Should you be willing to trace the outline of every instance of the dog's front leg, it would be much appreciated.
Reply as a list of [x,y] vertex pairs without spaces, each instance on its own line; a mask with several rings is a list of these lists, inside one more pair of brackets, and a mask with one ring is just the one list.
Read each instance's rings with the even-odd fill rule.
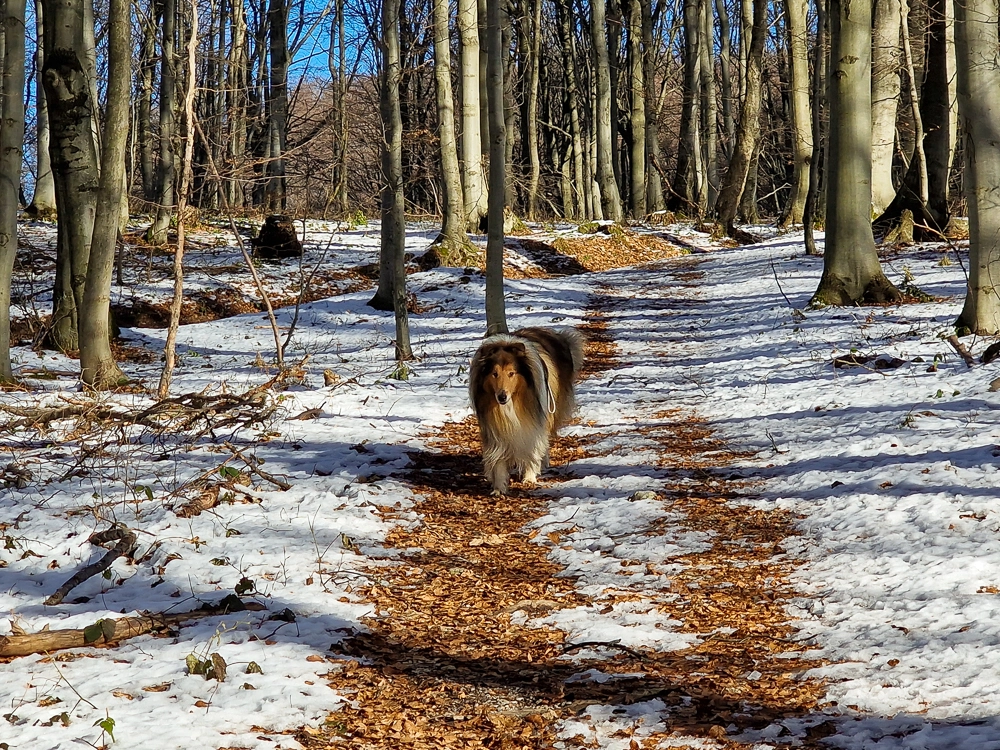
[[510,475],[509,469],[507,463],[504,459],[498,459],[489,463],[485,467],[485,473],[493,488],[491,495],[506,495],[509,487]]

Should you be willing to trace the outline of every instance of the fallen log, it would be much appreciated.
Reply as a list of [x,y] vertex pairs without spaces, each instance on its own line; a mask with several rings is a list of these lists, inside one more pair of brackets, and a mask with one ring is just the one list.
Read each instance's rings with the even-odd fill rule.
[[218,605],[206,605],[200,609],[186,612],[161,614],[147,614],[139,616],[101,619],[86,628],[50,630],[27,633],[17,627],[12,635],[0,636],[0,658],[24,656],[37,653],[44,653],[72,648],[106,646],[152,632],[162,632],[190,620],[222,615],[246,610],[247,606],[234,595],[229,595]]

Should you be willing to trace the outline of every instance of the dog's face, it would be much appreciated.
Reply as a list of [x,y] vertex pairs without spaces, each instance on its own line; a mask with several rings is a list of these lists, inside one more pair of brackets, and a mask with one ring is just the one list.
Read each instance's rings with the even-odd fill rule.
[[510,402],[525,385],[525,379],[523,374],[525,351],[524,346],[520,344],[498,347],[488,355],[484,386],[492,393],[498,403],[502,406]]

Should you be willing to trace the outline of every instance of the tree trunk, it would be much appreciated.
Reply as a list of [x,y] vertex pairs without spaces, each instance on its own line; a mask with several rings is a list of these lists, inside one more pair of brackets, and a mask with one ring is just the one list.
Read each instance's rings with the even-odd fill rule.
[[814,234],[818,210],[822,203],[820,199],[823,157],[824,153],[824,105],[827,88],[826,74],[827,66],[826,42],[828,25],[826,7],[826,0],[816,0],[817,13],[815,46],[813,52],[813,66],[814,70],[813,87],[812,134],[813,150],[810,167],[809,188],[803,211],[804,238],[807,255],[818,255]]
[[584,148],[584,135],[580,117],[579,92],[575,43],[571,21],[571,8],[568,0],[560,0],[556,4],[563,62],[566,76],[566,88],[567,106],[570,123],[570,133],[572,148],[573,183],[575,187],[575,211],[567,214],[568,217],[590,218],[588,195]]
[[139,52],[139,78],[135,138],[138,144],[139,156],[139,169],[141,180],[143,198],[152,204],[157,200],[156,177],[154,162],[152,120],[152,111],[153,89],[155,74],[156,54],[155,27],[151,22],[142,24],[143,34]]
[[92,85],[87,79],[86,48],[83,32],[86,0],[46,0],[43,6],[48,29],[45,37],[43,78],[50,120],[50,152],[57,196],[58,223],[56,273],[53,295],[53,313],[49,335],[52,344],[64,352],[79,349],[78,313],[82,305],[94,223],[98,169],[92,126],[94,103],[91,97]]
[[526,99],[526,124],[527,146],[529,161],[529,174],[527,196],[527,217],[534,221],[537,217],[539,199],[540,167],[540,158],[538,142],[539,76],[540,78],[542,29],[541,22],[542,0],[531,0],[530,50]]
[[875,247],[870,218],[871,194],[871,5],[847,0],[830,0],[829,9],[831,37],[829,93],[830,111],[829,176],[826,217],[827,227],[823,274],[810,305],[848,305],[896,301],[900,294],[882,273]]
[[1000,201],[1000,142],[996,134],[996,116],[1000,109],[1000,67],[997,60],[997,50],[1000,46],[997,0],[967,0],[955,3],[955,38],[957,54],[959,105],[962,129],[966,136],[966,169],[964,178],[969,220],[970,255],[968,288],[964,307],[955,325],[976,334],[995,335],[1000,332],[1000,295],[997,290],[996,279],[1000,278],[1000,212],[996,209]]
[[132,54],[130,0],[110,0],[108,26],[108,61],[107,102],[103,129],[100,178],[97,190],[96,212],[83,303],[79,313],[81,380],[94,389],[106,389],[120,384],[126,378],[115,362],[110,346],[110,293],[125,182],[125,158],[130,110],[131,58]]
[[[194,100],[196,89],[196,53],[198,42],[198,10],[196,0],[191,0],[192,19],[188,46],[187,85],[184,92],[183,121],[183,150],[178,201],[177,244],[174,257],[174,280],[173,297],[170,308],[170,319],[164,349],[164,362],[158,386],[157,397],[162,400],[168,397],[174,367],[176,338],[179,327],[183,301],[183,263],[185,248],[185,212],[191,180],[195,130]],[[214,157],[209,153],[206,158],[210,164],[214,164]],[[279,345],[277,359],[281,360],[281,349]],[[224,204],[225,197],[221,196]]]
[[659,139],[658,120],[659,108],[657,104],[658,98],[656,68],[656,47],[653,41],[652,1],[648,0],[641,0],[643,53],[645,92],[644,101],[646,108],[646,156],[649,167],[646,172],[647,183],[646,188],[646,210],[650,212],[665,210],[665,200],[660,169],[662,162]]
[[688,214],[702,214],[698,199],[703,181],[700,165],[700,156],[698,104],[700,100],[700,25],[699,0],[684,0],[683,6],[685,43],[684,52],[683,100],[679,132],[677,162],[671,190],[672,195],[667,204],[670,209]]
[[[939,239],[948,222],[950,214],[948,188],[952,149],[952,121],[949,82],[947,11],[947,0],[930,0],[928,7],[928,25],[925,41],[924,79],[921,91],[919,112],[924,131],[922,146],[926,165],[926,178],[922,173],[920,159],[912,159],[899,189],[890,205],[875,222],[876,232],[884,233],[897,223],[905,210],[911,211],[917,224],[914,234],[915,239]],[[921,200],[922,185],[926,179],[927,201]],[[923,230],[920,225],[928,226],[930,231]]]
[[[50,138],[47,107],[43,85],[36,83],[36,169],[34,190],[31,204],[26,208],[25,213],[35,218],[50,219],[56,218],[56,204],[55,187],[49,152]],[[37,42],[35,68],[37,75],[36,82],[40,81],[44,60],[43,46],[44,28],[44,17],[41,0],[35,0]]]
[[11,278],[17,250],[17,214],[20,190],[25,119],[24,91],[25,71],[25,0],[7,0],[3,4],[2,20],[4,51],[0,89],[2,93],[2,110],[0,114],[0,382],[10,382],[13,378],[10,356],[10,320]]
[[435,76],[443,191],[444,197],[442,231],[434,244],[446,265],[464,265],[471,261],[474,250],[466,234],[466,218],[456,140],[454,103],[451,81],[450,46],[448,0],[433,0],[433,7]]
[[614,173],[614,164],[616,151],[614,147],[614,134],[611,117],[611,82],[605,12],[605,0],[596,0],[591,3],[592,43],[594,58],[594,74],[596,81],[596,109],[594,115],[596,123],[597,181],[600,188],[603,216],[621,223],[623,215],[620,195]]
[[742,102],[732,157],[717,205],[719,221],[731,237],[736,237],[735,220],[759,136],[763,81],[763,54],[767,33],[767,0],[753,0],[753,21],[747,59],[746,78],[746,92]]
[[284,0],[269,0],[268,16],[270,72],[269,85],[269,95],[267,103],[269,139],[265,203],[270,211],[284,212],[287,204],[285,158],[288,118],[288,97],[287,93],[288,59],[287,25],[288,7]]
[[628,43],[630,84],[629,88],[630,102],[631,137],[630,172],[630,212],[633,218],[640,219],[647,214],[646,197],[646,169],[647,165],[646,142],[646,112],[644,66],[642,42],[642,19],[641,0],[628,0]]
[[735,140],[735,121],[733,115],[733,105],[734,97],[730,71],[731,53],[731,35],[729,14],[725,0],[715,0],[715,9],[719,20],[720,34],[720,63],[723,122],[725,134],[725,140],[721,147],[727,159],[731,158],[732,150]]
[[462,176],[467,231],[478,233],[480,220],[487,210],[487,194],[483,163],[482,115],[480,69],[479,13],[477,0],[458,0],[457,26],[459,33],[461,119],[462,126],[461,145]]
[[176,20],[176,0],[161,0],[162,25],[159,104],[159,157],[156,179],[157,208],[154,219],[147,233],[147,240],[152,244],[162,246],[167,243],[167,232],[173,213],[175,197],[174,111],[176,104],[175,24]]
[[702,35],[699,47],[701,57],[699,74],[701,78],[701,125],[703,153],[703,159],[705,166],[705,190],[699,200],[705,212],[712,213],[715,209],[719,188],[718,165],[718,148],[717,103],[714,70],[714,30],[712,4],[709,0],[699,0],[699,9],[701,17],[700,31]]
[[809,70],[807,46],[808,27],[807,23],[806,0],[785,0],[790,66],[790,100],[793,153],[792,188],[784,218],[785,226],[802,223],[803,212],[809,186],[809,172],[813,147],[810,117],[809,86]]
[[[381,197],[381,237],[380,262],[383,269],[391,269],[388,274],[381,274],[379,289],[370,304],[380,309],[390,309],[394,311],[396,326],[395,357],[399,361],[412,359],[406,303],[405,244],[405,227],[402,152],[402,120],[400,108],[400,86],[401,64],[399,33],[399,16],[400,0],[382,0],[382,76],[379,101],[384,137],[382,152],[383,185]],[[380,296],[390,304],[386,307],[375,304]],[[384,282],[388,282],[388,288],[383,289]]]
[[503,276],[504,214],[504,190],[506,178],[506,145],[505,104],[503,70],[501,0],[488,0],[487,5],[487,89],[490,126],[488,235],[486,273],[486,311],[487,335],[507,332]]
[[873,121],[872,168],[873,176],[872,191],[873,211],[877,214],[882,213],[892,201],[895,193],[892,177],[892,167],[895,148],[897,107],[901,88],[899,73],[900,67],[900,0],[876,0],[874,11],[872,89],[872,117]]

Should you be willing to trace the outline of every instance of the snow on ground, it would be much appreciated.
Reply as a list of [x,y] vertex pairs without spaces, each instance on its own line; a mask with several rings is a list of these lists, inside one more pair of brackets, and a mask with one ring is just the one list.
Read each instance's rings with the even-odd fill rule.
[[[757,246],[697,254],[704,277],[692,287],[659,279],[670,264],[584,276],[507,282],[510,325],[578,325],[593,291],[641,289],[683,304],[643,307],[610,319],[623,367],[581,387],[582,422],[609,430],[611,455],[575,468],[578,478],[547,488],[549,511],[532,529],[568,534],[552,554],[596,598],[612,589],[644,592],[644,604],[552,612],[541,622],[565,629],[575,642],[619,640],[632,648],[682,649],[691,639],[654,615],[674,558],[704,548],[705,539],[679,528],[652,539],[643,533],[664,511],[640,492],[657,489],[656,453],[631,428],[643,416],[673,405],[701,413],[733,447],[753,451],[738,471],[760,481],[753,502],[792,509],[802,532],[787,548],[802,561],[793,612],[803,637],[832,663],[816,673],[829,681],[828,715],[837,723],[830,745],[848,748],[1000,748],[1000,667],[990,653],[1000,639],[1000,516],[994,507],[1000,424],[990,407],[1000,401],[988,388],[996,366],[968,368],[943,339],[961,306],[964,278],[953,253],[921,248],[886,261],[894,282],[906,277],[944,301],[887,308],[804,310],[821,272],[821,261],[803,255],[800,235],[784,235]],[[129,429],[123,454],[101,454],[101,435],[71,436],[69,419],[42,433],[24,428],[2,436],[3,462],[31,472],[31,482],[0,490],[0,610],[9,616],[0,633],[86,626],[121,613],[183,611],[219,601],[242,582],[259,606],[251,611],[197,620],[163,637],[141,636],[116,647],[18,658],[3,666],[1,741],[13,748],[67,748],[101,741],[101,719],[114,718],[115,748],[297,748],[284,730],[319,721],[341,700],[324,682],[329,647],[362,626],[371,608],[352,593],[398,553],[382,543],[392,524],[417,524],[409,490],[393,477],[432,426],[467,416],[464,371],[483,330],[483,279],[456,269],[441,269],[409,277],[422,309],[410,319],[416,361],[403,381],[392,362],[393,319],[364,305],[371,292],[350,293],[303,305],[287,359],[308,358],[302,380],[276,396],[278,412],[266,423],[188,443]],[[272,333],[260,313],[183,327],[173,392],[239,393],[268,380]],[[226,440],[293,487],[284,492],[247,470],[253,486],[201,515],[182,519],[173,511],[190,481],[242,463],[217,445]],[[92,578],[54,608],[41,602],[80,566],[102,555],[86,538],[115,520],[141,532],[136,565],[118,559],[107,577]],[[56,372],[32,393],[4,393],[3,403],[59,403],[74,393],[74,361],[20,347],[15,364],[26,372]],[[307,236],[307,258],[324,257],[338,269],[376,260],[377,234],[372,230],[328,232],[315,223]],[[662,706],[655,700],[620,711],[596,706],[563,736],[585,733],[607,748],[628,747],[613,735],[625,720],[658,730]],[[230,665],[224,683],[187,673],[186,659],[217,653]],[[887,355],[906,361],[896,369],[833,368],[835,355]],[[162,346],[164,331],[134,329],[126,337],[153,350]],[[618,557],[654,562],[661,575],[621,570]],[[274,289],[293,283],[295,273],[264,264]],[[148,396],[123,394],[99,397],[107,404],[146,405]],[[154,385],[158,365],[131,365],[129,375]],[[144,295],[163,295],[167,281],[152,276]],[[418,251],[427,240],[427,227],[413,231],[409,248]],[[742,738],[768,748],[774,730]],[[653,338],[671,357],[649,356]],[[323,370],[333,370],[338,382],[324,386]],[[235,255],[227,282],[241,277]]]

